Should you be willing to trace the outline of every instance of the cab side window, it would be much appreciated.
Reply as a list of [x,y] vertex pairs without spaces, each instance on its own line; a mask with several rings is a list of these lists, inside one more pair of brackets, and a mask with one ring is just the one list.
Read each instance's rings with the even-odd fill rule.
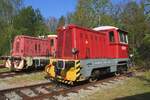
[[37,44],[35,44],[35,51],[37,54]]
[[115,42],[114,33],[115,32],[111,31],[109,33],[109,41],[111,42]]
[[52,38],[50,41],[50,46],[54,46],[54,40]]
[[120,40],[120,42],[124,42],[124,34],[121,32],[119,32]]
[[20,44],[19,42],[16,42],[16,52],[19,52]]

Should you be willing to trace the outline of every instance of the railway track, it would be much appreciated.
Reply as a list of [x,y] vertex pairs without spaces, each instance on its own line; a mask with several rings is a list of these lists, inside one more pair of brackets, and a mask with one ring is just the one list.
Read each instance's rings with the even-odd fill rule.
[[[45,100],[43,99],[49,100],[53,100],[54,99],[55,100],[56,98],[54,96],[64,95],[65,96],[69,93],[76,93],[80,92],[78,91],[82,89],[89,90],[90,90],[89,87],[99,87],[101,84],[101,86],[105,86],[103,85],[107,86],[108,84],[112,84],[117,81],[122,80],[123,80],[123,77],[125,76],[121,76],[119,77],[111,77],[106,79],[100,80],[94,83],[89,83],[73,87],[71,87],[67,89],[63,89],[58,91],[54,91],[50,93],[42,95],[40,95],[33,97],[27,99],[30,100]],[[98,85],[99,83],[100,85]]]
[[5,68],[4,65],[5,64],[0,64],[0,68]]
[[56,91],[64,90],[68,88],[68,87],[64,85],[60,85],[48,82],[46,83],[38,84],[29,86],[21,87],[13,88],[2,90],[0,92],[0,100],[25,100],[32,99],[34,97],[41,97],[46,94],[54,93]]
[[68,93],[73,92],[77,93],[80,89],[87,89],[92,86],[93,87],[99,87],[101,85],[106,85],[115,83],[117,81],[125,79],[126,76],[122,75],[123,76],[113,77],[115,76],[107,78],[106,78],[98,81],[94,83],[92,83],[82,84],[78,86],[68,86],[60,84],[48,83],[41,84],[30,86],[15,88],[4,90],[0,91],[0,100],[30,100],[51,100],[55,99],[54,96],[62,95],[66,95]]
[[41,72],[41,70],[35,70],[37,71],[30,72],[26,72],[20,71],[22,72],[1,72],[0,75],[0,80],[1,78],[14,77],[15,76],[29,74],[34,73]]
[[[35,92],[36,93],[40,93],[38,94],[47,93],[48,89],[52,86],[52,84],[48,82],[49,83],[44,83],[35,85],[27,86],[20,87],[7,89],[3,90],[0,91],[0,100],[17,100],[26,99],[29,95],[29,97],[36,96]],[[34,93],[33,91],[34,89]]]
[[10,72],[1,72],[0,74],[0,78],[13,77],[14,76],[24,74],[22,73]]

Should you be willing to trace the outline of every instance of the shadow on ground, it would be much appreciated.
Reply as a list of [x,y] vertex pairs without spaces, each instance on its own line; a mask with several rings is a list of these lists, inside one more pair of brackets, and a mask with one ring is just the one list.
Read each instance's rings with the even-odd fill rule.
[[150,100],[150,92],[147,93],[134,95],[133,96],[121,97],[113,100]]

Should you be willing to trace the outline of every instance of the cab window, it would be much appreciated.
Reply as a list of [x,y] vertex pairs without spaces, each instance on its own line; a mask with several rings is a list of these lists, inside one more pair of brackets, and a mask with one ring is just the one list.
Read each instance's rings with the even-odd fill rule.
[[50,41],[50,46],[54,46],[54,40],[52,38]]
[[37,52],[37,44],[35,44],[35,52]]
[[109,41],[111,42],[115,42],[114,36],[114,32],[112,31],[110,31],[109,34]]
[[120,43],[128,43],[128,38],[126,33],[122,31],[118,31],[119,33],[119,39]]

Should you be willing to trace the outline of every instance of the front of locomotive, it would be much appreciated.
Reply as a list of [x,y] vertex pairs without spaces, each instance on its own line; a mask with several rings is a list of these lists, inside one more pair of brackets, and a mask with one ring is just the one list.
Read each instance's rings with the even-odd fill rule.
[[49,79],[50,78],[52,80],[56,80],[56,81],[64,83],[73,85],[75,82],[79,82],[80,76],[81,75],[80,72],[81,68],[80,66],[80,62],[79,60],[63,59],[51,59],[50,62],[50,64],[46,66],[45,72],[46,71]]
[[7,57],[7,58],[5,62],[5,67],[10,68],[8,69],[17,71],[22,69],[24,65],[24,61],[25,60],[21,59],[22,55],[23,50],[22,52],[23,45],[22,40],[23,40],[23,36],[21,35],[20,35],[15,37],[12,45],[11,56]]
[[51,58],[50,61],[49,65],[46,66],[45,70],[47,74],[48,77],[52,80],[56,80],[56,81],[68,84],[73,84],[78,81],[80,81],[81,72],[80,74],[81,67],[80,64],[80,60],[76,59],[76,56],[77,50],[75,50],[74,45],[74,26],[70,26],[72,25],[69,26],[60,28],[58,31],[57,47],[56,54],[56,58]]

